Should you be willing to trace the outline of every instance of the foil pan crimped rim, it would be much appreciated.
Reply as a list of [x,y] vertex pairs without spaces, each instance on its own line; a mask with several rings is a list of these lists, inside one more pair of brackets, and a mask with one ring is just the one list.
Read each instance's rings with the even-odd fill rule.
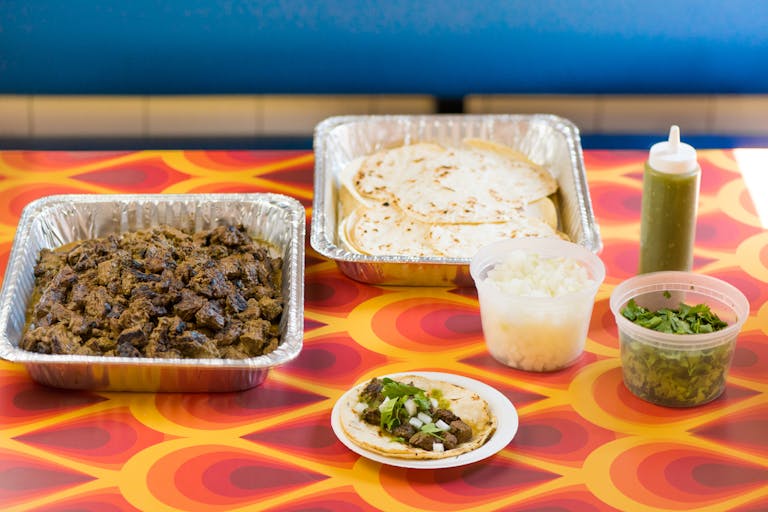
[[[428,268],[455,267],[458,274],[467,274],[466,267],[472,258],[399,256],[393,255],[373,256],[350,251],[338,243],[334,229],[338,222],[334,218],[335,182],[336,176],[331,168],[341,159],[337,153],[338,142],[331,139],[342,137],[334,133],[342,129],[348,129],[346,145],[354,148],[360,154],[370,154],[390,146],[386,141],[376,140],[376,136],[400,130],[404,135],[402,143],[419,142],[419,133],[429,133],[448,139],[462,126],[470,125],[488,133],[494,133],[494,128],[538,123],[561,135],[565,142],[570,175],[567,182],[574,188],[572,192],[579,224],[577,243],[597,254],[602,248],[602,241],[594,216],[586,176],[579,130],[570,120],[551,114],[438,114],[434,115],[362,115],[336,116],[325,119],[316,126],[314,134],[315,172],[312,224],[309,243],[318,253],[337,262],[344,273],[356,279],[369,282],[377,282],[378,276],[383,276],[381,284],[389,284],[388,279],[394,267],[420,265]],[[361,134],[364,130],[377,125],[386,126],[377,132]],[[394,277],[392,284],[407,284],[407,278]],[[370,281],[368,275],[377,276]],[[435,281],[441,281],[443,277],[436,277]],[[464,279],[454,276],[454,281]],[[452,284],[442,282],[434,284]]]
[[[263,370],[284,364],[293,359],[300,353],[303,343],[303,291],[305,219],[305,210],[299,201],[286,195],[268,193],[212,194],[80,194],[46,196],[29,203],[23,210],[12,246],[6,273],[0,293],[0,357],[9,361],[35,366],[56,365],[73,366],[94,365],[119,369],[121,367],[144,367],[190,369]],[[263,205],[267,208],[281,211],[285,215],[290,233],[282,247],[284,260],[284,293],[287,293],[280,347],[268,354],[241,360],[215,359],[145,358],[38,354],[18,348],[18,339],[11,340],[8,335],[8,324],[13,308],[18,308],[21,300],[25,305],[28,298],[20,292],[19,283],[24,273],[31,274],[32,268],[23,268],[21,264],[29,257],[32,228],[36,218],[55,208],[70,205],[74,208],[103,204],[126,205],[153,204],[178,204],[191,206],[210,205],[221,205],[225,212],[227,205]]]

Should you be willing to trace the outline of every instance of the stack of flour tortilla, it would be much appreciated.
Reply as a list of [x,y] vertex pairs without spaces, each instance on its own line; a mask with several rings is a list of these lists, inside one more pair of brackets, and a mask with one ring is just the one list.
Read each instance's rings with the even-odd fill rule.
[[341,219],[339,223],[339,237],[350,249],[363,254],[431,257],[470,258],[480,246],[502,239],[525,237],[567,237],[557,230],[557,212],[550,198],[557,190],[557,181],[546,169],[532,162],[522,154],[506,146],[479,139],[466,139],[462,148],[453,148],[426,142],[407,145],[381,151],[352,161],[343,171],[340,177]]

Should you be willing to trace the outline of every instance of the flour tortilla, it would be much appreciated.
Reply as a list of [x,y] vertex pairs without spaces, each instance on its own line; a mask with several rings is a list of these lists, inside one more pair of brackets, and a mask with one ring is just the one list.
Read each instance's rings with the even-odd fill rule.
[[533,218],[527,218],[523,220],[513,220],[501,223],[474,224],[440,224],[431,226],[427,235],[428,243],[434,250],[447,257],[464,258],[471,257],[483,246],[501,240],[515,238],[559,238],[559,233],[544,221]]
[[[339,184],[338,188],[340,208],[340,218],[344,219],[359,208],[375,206],[379,201],[369,197],[363,197],[357,189],[353,182],[355,176],[365,158],[361,156],[349,162],[339,174]],[[388,202],[385,198],[381,202]]]
[[526,236],[567,238],[558,228],[558,211],[549,196],[557,189],[557,183],[549,172],[512,148],[484,139],[465,139],[465,148],[448,148],[434,143],[418,143],[380,151],[372,155],[356,158],[341,170],[338,176],[339,215],[338,236],[342,245],[357,253],[376,256],[437,257],[470,258],[480,246],[502,239]]
[[548,198],[544,198],[521,209],[520,217],[503,223],[469,224],[429,224],[407,217],[395,205],[385,206],[368,202],[367,206],[358,202],[357,208],[349,213],[339,224],[339,237],[343,244],[356,252],[369,255],[397,255],[401,256],[470,258],[481,246],[503,239],[519,237],[549,237],[556,238],[562,236],[557,230],[557,216],[554,205]]
[[341,240],[356,251],[365,254],[372,255],[431,256],[435,255],[434,249],[426,243],[429,225],[405,217],[396,207],[377,205],[376,206],[359,208],[348,215],[339,226]]
[[526,204],[548,196],[557,190],[557,182],[546,170],[527,160],[514,159],[504,152],[482,148],[448,148],[430,143],[417,143],[379,152],[362,160],[352,180],[356,192],[364,198],[395,204],[409,217],[428,223],[471,223],[502,222],[518,217],[520,208]]
[[349,439],[357,445],[367,450],[386,456],[407,459],[440,459],[452,457],[477,449],[488,441],[497,428],[497,419],[491,410],[487,402],[474,392],[456,385],[441,381],[435,381],[419,376],[403,376],[392,379],[401,382],[411,384],[424,390],[428,396],[436,390],[441,394],[440,398],[449,401],[448,409],[472,427],[473,435],[471,440],[452,449],[441,452],[428,451],[396,441],[380,431],[380,427],[364,422],[353,409],[358,402],[359,393],[365,388],[367,382],[355,387],[356,391],[349,394],[347,400],[340,406],[340,424]]

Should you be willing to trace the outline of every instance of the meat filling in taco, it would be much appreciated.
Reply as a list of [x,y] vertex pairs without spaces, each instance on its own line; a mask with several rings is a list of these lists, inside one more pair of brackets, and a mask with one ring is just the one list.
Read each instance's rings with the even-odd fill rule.
[[481,446],[495,430],[495,420],[485,402],[473,392],[449,383],[431,381],[418,376],[407,376],[396,380],[386,377],[373,379],[360,387],[360,391],[347,403],[341,417],[341,423],[348,436],[359,446],[387,455],[406,458],[439,458],[457,455]]

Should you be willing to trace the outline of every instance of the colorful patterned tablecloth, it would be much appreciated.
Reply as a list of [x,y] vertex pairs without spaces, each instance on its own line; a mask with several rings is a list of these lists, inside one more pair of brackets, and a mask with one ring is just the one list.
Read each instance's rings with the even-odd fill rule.
[[[615,324],[607,304],[613,286],[636,272],[643,151],[586,151],[585,158],[594,209],[602,232],[607,278],[597,297],[585,354],[569,369],[545,375],[515,371],[495,363],[485,350],[474,289],[379,287],[355,282],[340,274],[335,265],[308,248],[306,262],[305,345],[298,359],[270,373],[263,385],[244,392],[216,394],[155,394],[84,392],[51,389],[33,383],[21,366],[0,361],[0,510],[154,511],[167,510],[211,511],[238,510],[330,511],[404,510],[447,511],[504,510],[527,511],[768,510],[768,232],[760,222],[755,205],[768,200],[768,187],[757,193],[748,189],[735,151],[700,151],[703,172],[695,264],[696,270],[731,282],[745,293],[753,308],[740,337],[725,394],[709,405],[688,409],[669,409],[648,404],[632,396],[622,383]],[[372,376],[410,370],[431,370],[465,375],[495,387],[512,401],[519,412],[520,428],[512,442],[495,456],[470,465],[442,470],[403,469],[379,464],[357,456],[338,441],[330,425],[331,406],[349,387]],[[57,193],[204,192],[278,192],[297,197],[311,214],[313,156],[308,152],[264,151],[14,152],[0,152],[0,268],[5,268],[20,212],[34,198]]]

